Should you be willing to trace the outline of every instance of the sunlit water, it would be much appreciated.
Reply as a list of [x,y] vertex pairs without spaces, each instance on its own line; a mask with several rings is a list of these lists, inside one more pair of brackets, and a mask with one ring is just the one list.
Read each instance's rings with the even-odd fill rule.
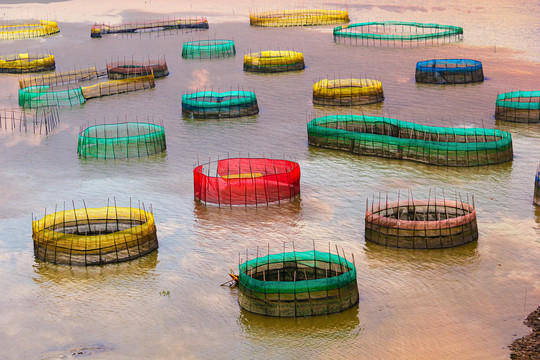
[[[461,0],[446,8],[434,0],[408,6],[395,3],[350,6],[352,21],[383,20],[429,21],[464,26],[464,42],[436,47],[368,47],[332,42],[331,28],[250,28],[243,3],[219,4],[214,10],[190,2],[192,14],[209,16],[211,30],[155,36],[89,38],[91,22],[109,17],[157,18],[132,10],[105,10],[105,1],[89,15],[81,8],[78,20],[68,10],[80,1],[68,1],[47,5],[59,14],[61,34],[45,39],[3,42],[1,52],[8,53],[46,49],[55,55],[58,71],[91,66],[104,67],[107,59],[166,57],[170,76],[157,80],[155,89],[88,101],[84,106],[60,109],[61,122],[49,137],[0,132],[0,310],[0,344],[3,358],[58,358],[74,349],[102,345],[96,358],[115,359],[147,358],[228,359],[232,358],[507,359],[507,345],[528,331],[521,321],[540,301],[540,210],[532,205],[533,182],[540,151],[540,125],[514,125],[494,121],[495,96],[502,91],[539,89],[540,79],[537,2],[525,1],[509,9],[491,2],[477,6]],[[376,114],[433,125],[495,127],[513,132],[514,161],[506,164],[475,168],[445,168],[334,151],[307,146],[306,122],[315,116],[350,112]],[[328,249],[328,242],[354,254],[358,273],[360,304],[340,314],[302,319],[275,319],[247,313],[237,305],[237,289],[218,286],[228,280],[228,269],[237,267],[239,255],[273,252],[283,251],[283,242],[295,242],[296,249],[311,249],[313,239],[318,250]],[[132,262],[85,268],[47,264],[34,260],[30,218],[75,200],[77,206],[102,207],[115,196],[121,206],[128,206],[130,197],[154,206],[160,250]],[[452,249],[427,251],[390,249],[364,242],[364,215],[366,198],[388,193],[392,199],[411,188],[416,198],[427,197],[430,188],[445,189],[448,199],[457,191],[475,196],[480,234],[478,242]],[[256,208],[230,208],[204,207],[193,200],[192,170],[198,161],[241,155],[293,158],[301,164],[301,197],[290,203]],[[83,124],[127,119],[164,121],[168,147],[165,156],[125,160],[81,160],[76,156],[77,136]],[[225,91],[239,88],[256,92],[261,112],[256,116],[223,120],[194,120],[181,117],[180,94],[203,88]],[[382,104],[346,109],[312,106],[312,84],[323,78],[352,77],[381,79],[386,97]],[[483,62],[486,81],[480,84],[439,86],[417,85],[413,77],[416,61],[437,58],[472,58]],[[263,49],[290,49],[303,52],[307,66],[304,71],[268,75],[242,72],[243,54]],[[225,37],[236,41],[236,57],[216,60],[185,60],[180,57],[182,41]],[[18,76],[0,75],[0,106],[17,106]],[[497,25],[503,19],[509,33]]]

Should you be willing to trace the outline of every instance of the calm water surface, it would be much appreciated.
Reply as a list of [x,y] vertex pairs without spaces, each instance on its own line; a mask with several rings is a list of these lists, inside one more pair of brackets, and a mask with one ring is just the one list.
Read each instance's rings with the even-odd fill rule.
[[[104,1],[88,12],[84,1],[65,1],[34,8],[27,4],[0,5],[0,10],[31,12],[41,10],[58,15],[61,34],[45,39],[2,42],[1,53],[47,50],[55,54],[58,71],[91,66],[104,67],[107,59],[166,57],[171,75],[156,81],[155,89],[88,101],[84,106],[60,109],[61,122],[49,137],[0,132],[0,310],[0,346],[6,359],[56,359],[73,349],[103,345],[95,359],[163,358],[210,359],[250,358],[503,359],[510,356],[506,346],[529,330],[521,322],[540,302],[540,210],[532,205],[533,182],[540,151],[540,126],[499,123],[493,119],[495,97],[499,92],[540,88],[538,1],[523,1],[509,9],[505,2],[459,2],[443,7],[436,1],[349,4],[352,21],[383,20],[429,21],[464,26],[465,36],[462,42],[437,47],[385,48],[333,43],[330,27],[299,29],[251,28],[247,18],[247,4],[233,2],[228,5],[190,2],[184,12],[209,16],[210,31],[150,36],[89,38],[90,24],[98,19],[159,18],[139,11],[170,11],[165,1],[155,8],[120,1],[115,9]],[[506,164],[476,168],[442,168],[410,162],[360,156],[307,146],[306,123],[314,116],[351,112],[377,114],[441,126],[482,126],[512,131],[514,143],[514,161]],[[277,252],[294,240],[297,249],[310,249],[313,239],[321,251],[331,243],[356,256],[360,304],[340,314],[302,319],[268,318],[242,311],[237,304],[237,289],[218,286],[228,280],[228,270],[237,266],[239,253],[255,256],[257,247]],[[154,206],[160,249],[144,258],[126,263],[84,268],[47,264],[34,260],[30,217],[75,199],[77,206],[100,207],[114,197],[126,207],[130,197]],[[446,193],[475,194],[480,241],[453,249],[426,251],[390,249],[364,242],[364,215],[366,198],[386,192],[395,200],[398,190],[412,189],[416,198],[427,197],[430,188],[445,189]],[[301,164],[301,197],[290,203],[256,208],[220,208],[200,205],[193,200],[192,170],[198,159],[243,155],[292,158]],[[80,160],[76,152],[78,132],[83,124],[127,119],[164,121],[168,147],[165,156],[119,161]],[[181,117],[180,94],[205,87],[223,91],[240,88],[256,91],[261,112],[257,116],[225,120],[194,120]],[[312,106],[312,83],[323,78],[352,77],[382,79],[385,95],[384,104],[346,109]],[[413,72],[417,61],[433,58],[473,58],[483,62],[486,81],[482,84],[447,86],[416,85]],[[304,52],[307,68],[299,72],[265,75],[242,72],[243,54],[260,49],[291,49]],[[236,40],[237,57],[217,60],[184,60],[180,57],[182,41],[225,37]],[[18,76],[0,75],[0,106],[17,106]]]

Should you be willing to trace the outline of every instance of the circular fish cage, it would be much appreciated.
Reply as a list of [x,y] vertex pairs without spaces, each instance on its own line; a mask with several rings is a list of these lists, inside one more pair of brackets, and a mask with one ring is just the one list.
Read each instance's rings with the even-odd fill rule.
[[18,54],[0,56],[0,73],[25,73],[36,72],[51,71],[55,69],[55,59],[53,55],[49,54],[37,54],[22,53]]
[[100,208],[88,208],[59,211],[45,216],[39,220],[33,220],[32,225],[35,257],[40,260],[57,264],[78,265],[97,265],[120,262],[140,257],[158,248],[158,240],[152,211],[146,211],[139,208],[108,206]]
[[368,79],[337,79],[331,80],[327,79],[323,79],[313,85],[313,103],[319,105],[331,105],[335,106],[346,105],[363,105],[381,102],[384,100],[384,95],[381,81]]
[[231,158],[210,162],[198,166],[193,170],[194,182],[194,198],[206,204],[214,204],[220,206],[255,206],[281,202],[295,198],[300,192],[300,167],[298,163],[286,160],[259,158]]
[[244,56],[244,65],[243,67],[244,71],[253,72],[269,73],[290,71],[301,70],[305,68],[304,59],[303,54],[295,51],[274,51],[270,50],[268,51],[263,51],[256,53],[251,53]]
[[280,27],[303,26],[329,25],[334,24],[345,23],[350,21],[348,11],[316,9],[300,9],[298,10],[280,10],[255,13],[250,13],[250,23],[252,26],[269,27]]
[[429,60],[421,61],[416,64],[416,69],[415,78],[417,83],[440,84],[463,84],[479,82],[484,82],[484,77],[482,64],[480,61],[468,59],[435,59]]
[[52,35],[60,32],[56,21],[37,20],[30,20],[26,22],[0,25],[0,40],[10,40],[30,38],[40,37]]
[[131,158],[144,157],[160,153],[166,151],[165,131],[163,126],[149,123],[129,122],[124,123],[110,124],[103,124],[91,126],[81,131],[79,136],[77,153],[82,158],[95,158],[108,159]]
[[357,272],[354,264],[339,255],[313,250],[301,252],[286,252],[257,258],[245,262],[239,265],[239,295],[238,299],[239,305],[247,311],[268,316],[283,317],[300,317],[331,314],[343,311],[358,303],[359,299],[357,284]]
[[38,86],[32,86],[21,89],[19,89],[19,93],[18,102],[20,107],[28,108],[32,108],[58,106],[71,106],[84,104],[86,100],[80,87],[76,88],[69,88],[66,90],[61,90],[57,87],[48,85],[42,85]]
[[463,36],[463,28],[456,26],[424,23],[393,21],[378,21],[372,22],[356,23],[335,27],[333,31],[334,41],[338,41],[345,40],[359,42],[363,45],[380,46],[394,46],[398,45],[405,46],[434,45],[440,42],[444,43],[461,40]]
[[537,170],[535,178],[534,197],[533,203],[539,206],[540,206],[540,164],[537,168]]
[[440,166],[479,166],[497,164],[513,160],[512,138],[511,133],[496,129],[423,126],[419,124],[389,118],[365,115],[333,115],[313,119],[307,125],[308,141],[310,145],[347,151],[357,154],[415,161]]
[[155,79],[167,76],[169,73],[167,65],[164,59],[162,60],[150,60],[141,62],[139,61],[127,60],[109,63],[107,65],[107,70],[108,78],[112,80],[117,80],[148,75],[153,73]]
[[499,94],[496,100],[495,119],[504,121],[524,123],[540,123],[540,91],[515,91]]
[[182,95],[182,112],[184,116],[195,118],[229,118],[253,115],[257,114],[259,110],[256,96],[254,92],[246,91],[231,91],[222,93],[210,91],[200,91],[193,93]]
[[234,40],[225,40],[222,39],[218,40],[200,40],[184,42],[182,49],[182,58],[187,59],[203,59],[222,58],[235,56],[236,52]]
[[384,202],[379,201],[376,205],[373,200],[370,208],[368,203],[366,210],[365,225],[365,240],[388,247],[415,249],[437,249],[454,247],[478,240],[478,233],[475,206],[459,201],[429,199],[425,200],[411,200],[406,201]]

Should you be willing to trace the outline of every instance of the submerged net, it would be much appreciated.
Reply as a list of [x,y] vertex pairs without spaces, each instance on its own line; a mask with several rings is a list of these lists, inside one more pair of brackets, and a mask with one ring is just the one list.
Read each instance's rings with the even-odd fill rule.
[[420,83],[441,84],[461,84],[479,82],[484,81],[484,77],[482,64],[480,61],[468,59],[434,59],[432,60],[421,61],[416,64],[416,75],[415,73],[416,82]]
[[155,79],[167,76],[169,73],[165,58],[157,60],[138,61],[130,60],[125,60],[107,63],[107,70],[108,78],[112,80],[123,79],[132,77],[136,77],[153,74]]
[[540,164],[537,168],[537,170],[535,178],[534,197],[534,204],[540,206]]
[[55,69],[55,59],[53,55],[49,54],[37,54],[21,53],[19,54],[15,54],[3,56],[0,56],[0,73],[25,73],[34,72],[51,71]]
[[271,27],[309,26],[322,25],[328,25],[350,22],[348,11],[316,9],[300,9],[298,10],[282,10],[254,13],[250,13],[250,23],[252,26]]
[[227,118],[254,115],[259,112],[257,100],[255,93],[248,91],[232,91],[220,93],[211,91],[199,91],[194,93],[186,94],[182,95],[182,113],[186,116],[196,118]]
[[500,94],[497,96],[496,103],[495,119],[500,120],[513,122],[534,123],[540,122],[540,91],[515,91]]
[[287,252],[256,258],[245,262],[239,265],[239,303],[241,307],[250,312],[269,316],[286,317],[297,317],[330,314],[340,312],[355,305],[359,299],[357,284],[357,272],[355,266],[345,258],[338,255],[313,250],[301,252]]
[[139,33],[172,30],[183,29],[207,29],[209,28],[207,19],[203,17],[189,17],[185,18],[176,18],[154,21],[117,24],[116,25],[98,24],[93,25],[91,29],[91,38],[100,38],[103,36],[101,35],[114,34]]
[[196,167],[193,171],[194,181],[194,198],[204,203],[229,206],[238,205],[263,205],[295,198],[300,192],[300,168],[297,162],[285,160],[254,158],[230,158],[207,163]]
[[447,42],[461,40],[463,35],[463,28],[457,26],[425,23],[393,21],[384,21],[380,22],[368,22],[343,25],[335,27],[333,31],[334,41],[340,41],[341,39],[356,40],[361,40],[361,43],[367,45],[396,45],[396,43],[403,45],[409,45],[432,44],[440,42],[438,41]]
[[303,53],[291,51],[271,51],[263,51],[256,53],[252,53],[244,55],[244,71],[272,73],[273,72],[279,72],[301,70],[305,68]]
[[23,133],[32,133],[36,135],[48,134],[52,131],[59,121],[58,111],[56,107],[52,108],[44,107],[44,108],[21,110],[20,108],[6,109],[0,109],[0,132],[4,131],[8,132],[9,131],[13,132],[17,131]]
[[56,22],[52,21],[40,20],[32,20],[27,22],[11,24],[4,24],[0,25],[0,40],[9,40],[31,38],[46,36],[54,34],[60,31]]
[[349,151],[358,154],[410,160],[436,165],[449,166],[475,166],[496,164],[512,160],[513,155],[511,134],[505,131],[493,129],[475,128],[459,128],[426,126],[404,121],[382,117],[362,115],[334,115],[312,119],[307,125],[308,141],[310,145]]
[[89,157],[94,158],[111,159],[141,157],[152,155],[163,152],[166,148],[165,133],[163,126],[148,123],[126,122],[127,123],[109,124],[104,124],[91,126],[80,132],[77,151],[80,157],[85,158]]
[[229,57],[234,56],[236,52],[234,40],[221,40],[204,40],[190,41],[183,43],[182,52],[182,57],[186,59],[205,59]]
[[436,249],[453,247],[465,244],[478,239],[478,233],[476,217],[476,212],[474,206],[460,201],[454,201],[443,199],[413,200],[390,202],[383,203],[379,200],[377,204],[373,201],[370,209],[368,204],[366,209],[365,224],[365,240],[390,247],[417,249]]
[[384,100],[384,95],[381,81],[366,79],[336,79],[332,80],[324,79],[313,85],[313,103],[320,105],[360,105],[376,103]]
[[156,228],[152,211],[146,211],[139,208],[108,206],[100,208],[88,208],[59,211],[46,216],[39,220],[33,220],[32,225],[35,257],[40,260],[57,264],[82,265],[95,265],[125,261],[142,256],[158,248]]

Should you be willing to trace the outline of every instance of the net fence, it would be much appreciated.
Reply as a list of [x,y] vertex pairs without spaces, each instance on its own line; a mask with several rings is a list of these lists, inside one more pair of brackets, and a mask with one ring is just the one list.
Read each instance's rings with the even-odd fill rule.
[[40,260],[57,264],[80,265],[97,265],[124,261],[140,257],[158,248],[157,233],[152,210],[147,211],[140,208],[110,206],[99,208],[88,208],[65,210],[65,204],[64,209],[45,216],[41,219],[32,221],[32,228],[35,257]]
[[149,33],[176,30],[199,30],[208,29],[209,27],[207,19],[203,17],[177,17],[159,20],[135,22],[130,22],[119,24],[94,24],[91,29],[91,38],[100,38],[104,35],[115,34],[120,34]]
[[244,71],[269,73],[301,70],[305,68],[304,58],[302,53],[293,51],[271,50],[246,54],[244,57]]
[[163,126],[150,123],[130,122],[110,124],[101,124],[88,127],[80,132],[78,143],[78,153],[81,158],[90,158],[113,159],[139,157],[148,156],[164,152],[166,148],[165,131]]
[[182,95],[182,112],[185,116],[195,118],[227,118],[247,116],[257,114],[259,110],[256,96],[254,92],[241,90],[235,91],[222,92],[206,91],[207,90]]
[[468,59],[435,59],[417,62],[416,67],[415,78],[417,83],[442,84],[462,84],[480,82],[484,82],[484,77],[482,64],[480,61]]
[[350,22],[348,11],[317,9],[298,9],[296,10],[277,10],[271,11],[250,13],[250,23],[253,26],[268,27],[280,27],[303,26],[329,25]]
[[404,121],[383,117],[363,115],[333,115],[313,119],[307,124],[308,138],[308,143],[315,146],[348,151],[358,154],[410,160],[429,164],[445,166],[475,166],[496,164],[512,160],[513,155],[511,134],[497,129],[442,127],[426,126]]
[[369,200],[366,205],[365,228],[365,240],[389,247],[416,249],[436,249],[454,247],[478,240],[478,233],[474,197],[472,205],[461,201],[461,196],[456,195],[456,200],[447,200],[443,194],[443,199],[431,198],[424,200],[414,200],[411,193],[406,200],[388,202],[388,193],[386,197],[386,201],[373,198],[370,209]]
[[234,40],[213,39],[215,40],[200,40],[184,42],[182,49],[182,58],[187,59],[205,59],[220,58],[231,57],[236,54],[236,50]]
[[320,105],[332,105],[336,106],[345,105],[362,105],[380,102],[384,100],[384,94],[381,81],[369,79],[354,79],[324,79],[317,82],[313,85],[313,103]]
[[57,108],[43,108],[22,110],[19,108],[4,108],[0,110],[0,132],[13,132],[17,131],[21,133],[32,133],[36,135],[48,135],[55,127],[59,121],[58,111]]
[[407,46],[434,45],[440,42],[444,43],[462,40],[463,36],[463,28],[451,25],[445,25],[429,23],[408,22],[396,21],[375,21],[371,22],[367,22],[336,26],[333,31],[334,41],[354,41],[363,45],[382,46],[397,46],[395,45]]
[[358,301],[357,274],[355,265],[342,256],[314,250],[297,252],[287,252],[259,257],[245,262],[239,265],[239,305],[247,311],[269,316],[284,317],[298,317],[330,314],[340,312],[355,305]]
[[58,27],[57,22],[44,20],[29,20],[18,23],[9,24],[9,23],[0,24],[0,40],[12,40],[47,36],[55,34],[60,31]]
[[540,123],[540,91],[514,91],[512,92],[502,93],[497,96],[496,102],[495,119],[504,121],[526,123]]
[[155,79],[167,76],[169,73],[165,58],[154,60],[139,61],[126,59],[113,62],[108,62],[106,65],[107,74],[109,79],[116,80],[153,74]]
[[295,198],[300,192],[300,167],[298,163],[287,160],[260,158],[228,158],[199,165],[193,170],[194,182],[194,198],[205,204],[214,204],[220,206],[234,206],[238,205],[249,206],[266,205],[272,203],[277,203]]
[[0,73],[23,73],[36,72],[51,71],[55,69],[55,59],[53,55],[49,54],[40,54],[18,53],[20,54],[15,54],[0,56]]

